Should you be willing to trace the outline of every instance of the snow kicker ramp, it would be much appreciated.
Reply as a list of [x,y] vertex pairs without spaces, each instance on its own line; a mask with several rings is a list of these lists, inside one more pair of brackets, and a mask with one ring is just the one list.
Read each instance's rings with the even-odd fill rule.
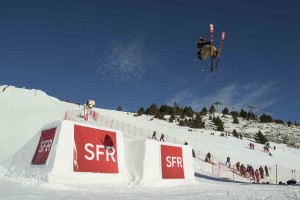
[[194,175],[192,153],[191,147],[184,145],[178,145],[163,143],[153,140],[139,140],[124,138],[122,132],[120,131],[73,121],[64,120],[54,122],[46,125],[26,144],[13,156],[2,163],[5,170],[5,175],[14,177],[33,178],[44,181],[56,183],[60,183],[74,186],[84,184],[96,186],[100,185],[110,187],[139,186],[166,186],[173,185],[188,184],[194,181]]

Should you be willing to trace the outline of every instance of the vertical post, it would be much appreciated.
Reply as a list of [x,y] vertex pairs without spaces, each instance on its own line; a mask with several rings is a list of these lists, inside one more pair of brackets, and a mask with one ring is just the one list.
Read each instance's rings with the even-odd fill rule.
[[277,163],[276,165],[276,185],[277,183]]
[[219,164],[219,171],[218,175],[220,178],[220,161]]

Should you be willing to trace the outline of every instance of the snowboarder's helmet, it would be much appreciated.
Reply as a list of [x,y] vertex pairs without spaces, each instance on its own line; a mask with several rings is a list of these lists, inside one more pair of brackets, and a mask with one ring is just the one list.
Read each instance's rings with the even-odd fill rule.
[[206,40],[204,36],[202,36],[198,39],[201,41],[205,41]]

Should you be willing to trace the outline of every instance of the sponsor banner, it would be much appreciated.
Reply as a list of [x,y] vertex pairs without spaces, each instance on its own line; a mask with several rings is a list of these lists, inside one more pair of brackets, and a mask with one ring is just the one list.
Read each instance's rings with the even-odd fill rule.
[[56,130],[56,126],[55,128],[48,129],[41,132],[41,134],[39,142],[33,158],[31,162],[32,165],[45,165],[49,155],[54,139]]
[[161,160],[162,174],[162,178],[165,179],[183,179],[185,178],[184,173],[184,165],[182,152],[182,148],[180,147],[164,145],[161,145]]
[[74,125],[74,135],[73,158],[73,170],[76,172],[87,172],[110,173],[119,173],[118,166],[117,146],[116,137],[116,132],[112,132],[93,128],[76,125]]

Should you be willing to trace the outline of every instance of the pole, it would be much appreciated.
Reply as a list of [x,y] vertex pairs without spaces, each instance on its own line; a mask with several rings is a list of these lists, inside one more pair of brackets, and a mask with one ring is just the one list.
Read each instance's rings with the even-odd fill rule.
[[276,185],[277,183],[277,163],[276,165]]

